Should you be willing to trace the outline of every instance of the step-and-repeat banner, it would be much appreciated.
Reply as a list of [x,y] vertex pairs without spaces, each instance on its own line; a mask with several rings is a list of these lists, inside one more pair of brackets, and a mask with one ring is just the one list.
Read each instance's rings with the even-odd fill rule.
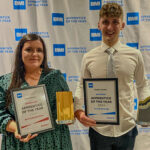
[[[81,61],[84,54],[100,44],[102,39],[101,33],[98,29],[97,26],[99,15],[99,10],[104,3],[111,2],[115,2],[121,5],[124,11],[124,19],[126,26],[124,30],[119,35],[122,42],[141,51],[143,55],[148,79],[150,79],[150,68],[148,65],[150,54],[150,4],[149,0],[0,0],[0,75],[2,75],[11,72],[13,66],[15,49],[18,42],[23,35],[27,33],[35,33],[40,35],[46,43],[48,54],[48,63],[50,67],[59,69],[62,71],[71,91],[75,92],[76,85],[79,79]],[[89,150],[88,128],[84,128],[77,120],[75,124],[70,126],[70,133],[72,138],[73,148],[75,150]],[[150,127],[144,128],[138,126],[139,134],[136,140],[135,150],[149,150],[150,144],[149,140],[150,134]],[[133,101],[133,106],[135,110],[135,118],[136,114],[138,100],[135,93],[135,98]]]

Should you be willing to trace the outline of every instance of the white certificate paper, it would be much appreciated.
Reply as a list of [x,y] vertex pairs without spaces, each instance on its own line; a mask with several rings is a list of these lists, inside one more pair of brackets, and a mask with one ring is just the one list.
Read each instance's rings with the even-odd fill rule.
[[91,118],[97,121],[96,122],[96,123],[107,124],[119,124],[119,108],[118,89],[118,82],[117,78],[95,78],[90,79],[83,79],[84,91],[85,109],[86,115]]
[[11,95],[14,103],[15,109],[15,115],[18,127],[18,132],[22,135],[20,136],[24,136],[30,133],[36,133],[48,131],[53,129],[53,120],[51,116],[50,104],[49,103],[46,90],[45,85],[38,85],[40,86],[35,86],[22,89],[15,89],[11,91]]

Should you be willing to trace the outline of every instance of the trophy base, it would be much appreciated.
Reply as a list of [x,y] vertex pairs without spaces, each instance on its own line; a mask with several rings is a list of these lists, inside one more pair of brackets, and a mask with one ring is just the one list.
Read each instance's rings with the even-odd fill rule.
[[137,121],[135,122],[139,125],[141,125],[150,126],[150,122]]
[[59,124],[67,124],[74,123],[74,120],[62,120],[60,121],[56,120],[56,123]]

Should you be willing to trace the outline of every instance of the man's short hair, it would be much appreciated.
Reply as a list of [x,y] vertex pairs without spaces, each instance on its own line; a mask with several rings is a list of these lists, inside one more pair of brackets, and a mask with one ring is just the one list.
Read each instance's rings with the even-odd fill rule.
[[108,17],[114,17],[121,18],[123,21],[123,10],[121,6],[119,4],[115,3],[108,3],[104,4],[100,10],[99,15],[100,18],[105,16]]

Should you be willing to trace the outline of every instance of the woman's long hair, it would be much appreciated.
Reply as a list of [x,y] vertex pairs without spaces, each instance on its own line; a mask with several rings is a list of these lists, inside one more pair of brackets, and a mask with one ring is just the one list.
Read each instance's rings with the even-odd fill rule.
[[25,71],[24,64],[22,60],[22,49],[25,43],[29,41],[33,41],[37,40],[41,41],[41,42],[43,46],[43,48],[44,58],[42,63],[41,66],[42,69],[45,73],[50,71],[51,69],[48,68],[47,59],[47,53],[45,44],[42,38],[36,34],[27,34],[23,36],[19,42],[16,49],[15,58],[14,68],[13,70],[11,82],[9,87],[6,93],[6,109],[12,101],[11,100],[10,90],[14,88],[19,88],[21,85],[25,80]]

